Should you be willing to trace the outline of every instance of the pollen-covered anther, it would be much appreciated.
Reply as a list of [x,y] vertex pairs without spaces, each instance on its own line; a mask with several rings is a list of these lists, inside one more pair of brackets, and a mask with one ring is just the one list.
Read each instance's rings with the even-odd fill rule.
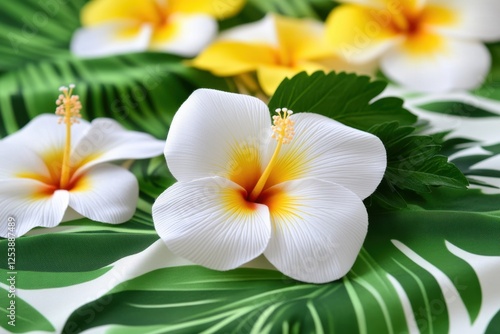
[[79,123],[79,118],[81,118],[80,110],[83,109],[78,95],[72,95],[75,84],[70,84],[69,88],[64,86],[58,89],[63,93],[58,96],[56,103],[57,107],[55,113],[58,115],[63,116],[59,119],[59,123],[71,123],[69,124]]
[[284,144],[288,144],[293,138],[295,134],[294,128],[295,122],[288,117],[293,114],[293,111],[286,108],[279,108],[274,111],[278,114],[273,116],[273,124],[272,128],[273,134],[271,137]]

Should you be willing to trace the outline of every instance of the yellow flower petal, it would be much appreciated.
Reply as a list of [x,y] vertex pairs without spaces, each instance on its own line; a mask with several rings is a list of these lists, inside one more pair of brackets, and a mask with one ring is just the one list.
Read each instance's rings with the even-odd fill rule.
[[163,12],[155,0],[122,0],[118,1],[114,0],[93,0],[84,6],[81,12],[81,21],[84,26],[91,26],[107,22],[111,20],[135,20],[139,22],[147,22],[155,24],[159,24],[163,18],[159,15]]
[[388,47],[394,43],[399,33],[394,21],[394,18],[388,10],[377,9],[355,5],[341,5],[332,11],[326,21],[327,37],[337,53],[348,60],[356,63],[369,61],[377,57],[385,51]]
[[447,52],[445,41],[443,37],[437,34],[432,33],[428,32],[420,32],[415,34],[410,35],[404,42],[403,47],[407,53],[417,56],[421,56],[432,57],[432,54]]
[[269,96],[273,94],[281,82],[286,78],[290,78],[299,73],[305,71],[311,73],[325,69],[321,65],[311,62],[302,61],[298,63],[292,67],[281,66],[275,65],[265,66],[260,66],[257,70],[257,74],[258,80],[264,92]]
[[457,13],[449,9],[443,7],[435,6],[426,6],[420,15],[421,24],[427,26],[437,26],[441,27],[446,26],[453,26],[459,21],[458,18]]
[[218,19],[224,19],[236,15],[243,7],[246,1],[244,0],[169,0],[168,3],[172,12],[189,13],[189,14],[200,13],[204,13],[217,18]]
[[276,29],[280,46],[280,54],[282,58],[282,63],[287,64],[292,64],[300,59],[314,59],[332,56],[334,51],[325,38],[324,33],[324,26],[319,22],[313,20],[303,19],[287,18],[275,15],[275,19]]
[[153,46],[162,44],[171,40],[178,34],[180,27],[179,28],[179,23],[174,22],[170,22],[157,27],[154,31],[151,40],[151,45]]
[[219,41],[211,45],[206,49],[191,62],[192,66],[209,71],[218,76],[230,76],[249,72],[255,70],[263,64],[272,65],[276,63],[276,55],[273,49],[269,46],[261,44],[250,44],[238,42],[226,41]]

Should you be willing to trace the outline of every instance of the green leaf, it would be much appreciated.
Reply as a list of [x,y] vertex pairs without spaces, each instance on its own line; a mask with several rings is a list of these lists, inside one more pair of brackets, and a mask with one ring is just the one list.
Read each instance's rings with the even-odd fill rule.
[[[22,271],[51,272],[79,272],[97,270],[125,256],[133,254],[146,248],[159,238],[151,227],[151,234],[140,234],[134,235],[133,230],[129,233],[97,233],[87,232],[66,234],[66,233],[40,235],[16,239],[16,269]],[[3,254],[7,254],[7,239],[2,239],[0,243],[0,250]],[[124,229],[133,222],[117,226],[118,229]],[[81,219],[85,226],[91,226],[88,219]],[[2,261],[1,268],[7,270],[7,263]],[[54,259],[50,262],[46,262],[48,258]],[[61,252],[64,249],[72,251]]]
[[405,190],[421,193],[430,192],[432,187],[441,186],[464,189],[469,183],[460,170],[445,157],[438,155],[441,148],[439,144],[441,136],[423,136],[414,134],[415,128],[407,126],[402,127],[395,121],[374,126],[369,131],[379,137],[384,144],[387,152],[387,167],[382,184],[373,195],[374,199],[384,207],[404,208],[405,197],[411,196]]
[[69,46],[72,34],[80,26],[79,17],[80,10],[87,1],[84,0],[61,1],[57,0],[39,1],[29,0],[27,1],[13,1],[6,3],[2,6],[2,20],[0,20],[0,63],[0,73],[9,71],[24,67],[33,61],[42,62],[49,59],[66,59],[70,57]]
[[306,17],[320,19],[325,19],[327,15],[336,5],[333,1],[323,0],[290,0],[286,1],[278,0],[248,0],[248,4],[247,7],[253,7],[265,13],[273,12],[292,17]]
[[[367,318],[374,329],[407,328],[400,321],[403,315],[402,308],[397,304],[392,307],[382,305],[383,310],[376,299],[365,290],[364,283],[356,278],[354,274],[344,280],[325,285],[302,284],[289,279],[275,271],[252,269],[239,269],[222,273],[195,266],[159,269],[117,286],[107,295],[84,306],[74,312],[67,322],[67,326],[74,324],[80,325],[82,330],[111,323],[127,326],[144,326],[151,330],[155,325],[169,331],[183,333],[213,331],[229,333],[279,331],[285,326],[292,328],[296,327],[301,332],[330,332],[358,328],[353,305],[349,301],[350,295],[356,294],[372,309]],[[372,282],[380,295],[395,295],[395,290],[389,286],[387,280],[380,282]],[[92,323],[84,322],[84,315],[92,312],[96,305],[106,305],[106,299],[109,304],[102,313],[96,313]]]
[[430,186],[443,186],[455,188],[465,188],[468,184],[467,180],[458,168],[448,162],[448,158],[443,156],[436,156],[423,160],[423,155],[413,162],[410,156],[401,161],[391,161],[391,165],[387,167],[386,174],[393,184],[402,189],[407,189],[419,192],[430,192]]
[[475,118],[495,117],[499,115],[489,111],[463,102],[453,101],[438,101],[416,106],[419,108],[429,111],[442,114],[455,116]]
[[[70,286],[90,281],[103,275],[113,267],[104,267],[96,270],[84,272],[54,272],[32,271],[17,270],[17,275],[23,278],[16,283],[16,288],[29,290],[40,289],[45,289]],[[0,268],[0,272],[6,276],[8,276],[8,271]]]
[[[478,154],[463,156],[453,159],[452,162],[461,170],[464,175],[466,175],[471,183],[484,186],[496,188],[497,187],[486,182],[475,179],[474,176],[500,178],[500,171],[495,169],[485,169],[473,168],[473,166],[481,162],[500,154],[500,144],[495,145],[483,146],[482,148],[491,153]],[[458,139],[458,144],[463,140]],[[458,149],[453,150],[458,152]]]
[[485,333],[486,334],[499,334],[500,332],[500,310],[494,317],[491,321]]
[[334,119],[346,125],[366,131],[374,125],[390,121],[398,121],[402,125],[410,125],[416,122],[417,117],[403,108],[403,100],[391,97],[377,99],[372,102],[385,88],[387,84],[381,81],[371,82],[368,77],[342,73],[329,73],[317,72],[311,75],[303,72],[290,79],[286,79],[282,82],[269,102],[269,106],[271,110],[284,107],[291,109],[297,112],[312,112],[321,114]]
[[443,141],[441,144],[442,148],[441,149],[441,153],[446,156],[450,156],[462,150],[470,147],[474,144],[476,144],[476,141],[466,138],[460,138],[454,137],[456,138],[451,138]]
[[[2,304],[0,307],[0,316],[2,320],[0,326],[5,329],[9,333],[26,333],[32,331],[44,331],[53,332],[56,330],[49,321],[38,311],[18,296],[14,298],[8,298],[10,292],[2,287],[0,287],[0,292],[2,296]],[[22,279],[19,272],[19,274],[15,275],[15,284],[16,288],[18,280]],[[14,321],[12,326],[8,323]],[[11,301],[15,301],[12,307]],[[5,284],[9,282],[1,282]],[[12,314],[14,317],[10,318]],[[10,306],[11,310],[8,309]]]
[[[230,90],[224,78],[216,78],[204,72],[185,67],[181,58],[164,54],[150,53],[133,54],[99,59],[90,59],[84,60],[73,58],[34,63],[0,76],[0,136],[12,133],[38,114],[54,112],[55,100],[58,94],[58,88],[65,83],[75,83],[83,105],[83,117],[89,120],[99,117],[110,117],[119,121],[126,127],[148,132],[160,138],[165,138],[169,125],[174,113],[191,92],[202,85],[217,89]],[[22,93],[17,89],[23,87]]]

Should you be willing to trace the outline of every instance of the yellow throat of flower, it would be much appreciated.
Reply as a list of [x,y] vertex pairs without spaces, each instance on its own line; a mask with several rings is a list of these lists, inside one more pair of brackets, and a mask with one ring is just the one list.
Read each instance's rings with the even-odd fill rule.
[[61,116],[58,122],[66,125],[66,134],[62,165],[60,184],[60,189],[64,189],[69,185],[71,168],[70,162],[71,146],[71,126],[75,123],[79,123],[79,118],[81,118],[80,111],[82,107],[78,95],[72,95],[75,85],[70,83],[69,87],[62,87],[59,89],[61,93],[56,101],[57,107],[55,113]]
[[248,197],[248,201],[255,201],[261,193],[270,175],[273,168],[277,161],[279,153],[283,144],[289,144],[295,135],[294,128],[294,121],[288,117],[293,114],[293,111],[286,108],[279,108],[274,111],[278,114],[273,117],[273,124],[272,128],[273,132],[272,138],[276,139],[278,143],[272,156],[269,162],[252,191]]

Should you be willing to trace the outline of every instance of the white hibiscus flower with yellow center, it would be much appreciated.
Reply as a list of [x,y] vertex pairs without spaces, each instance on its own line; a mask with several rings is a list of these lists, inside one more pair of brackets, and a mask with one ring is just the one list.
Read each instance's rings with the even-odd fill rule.
[[483,82],[491,65],[491,57],[487,48],[482,42],[500,41],[500,1],[494,0],[344,0],[342,4],[334,9],[327,19],[326,24],[330,41],[338,52],[351,62],[362,63],[379,58],[382,71],[391,79],[409,88],[426,92],[435,92],[475,88]]
[[74,54],[83,57],[97,57],[132,52],[139,52],[147,50],[165,52],[190,57],[199,53],[217,34],[217,19],[225,18],[234,15],[240,11],[245,2],[241,0],[234,0],[229,3],[216,0],[92,0],[83,7],[81,14],[83,28],[76,30],[71,43],[71,49]]
[[[16,236],[20,236],[37,226],[48,227],[57,226],[60,222],[82,217],[86,217],[96,221],[114,224],[122,223],[130,219],[135,211],[138,198],[138,184],[134,175],[124,168],[108,162],[113,161],[148,158],[161,154],[164,142],[147,134],[126,130],[113,120],[103,118],[97,119],[90,123],[80,118],[81,105],[77,96],[72,95],[72,88],[63,88],[58,100],[57,115],[41,115],[35,118],[22,129],[0,141],[0,155],[4,160],[0,166],[0,217],[13,217],[16,221]],[[7,237],[8,233],[7,224],[0,224],[0,236]]]
[[368,217],[362,201],[374,191],[381,180],[386,167],[386,152],[380,140],[373,135],[348,127],[321,115],[306,113],[294,114],[285,108],[277,110],[272,127],[267,106],[259,99],[243,95],[203,89],[194,92],[180,108],[172,121],[164,151],[169,169],[178,182],[165,191],[153,204],[153,218],[157,232],[171,250],[184,258],[212,269],[225,270],[235,268],[263,254],[278,269],[289,276],[302,281],[320,283],[334,280],[344,275],[353,265],[367,233]]

